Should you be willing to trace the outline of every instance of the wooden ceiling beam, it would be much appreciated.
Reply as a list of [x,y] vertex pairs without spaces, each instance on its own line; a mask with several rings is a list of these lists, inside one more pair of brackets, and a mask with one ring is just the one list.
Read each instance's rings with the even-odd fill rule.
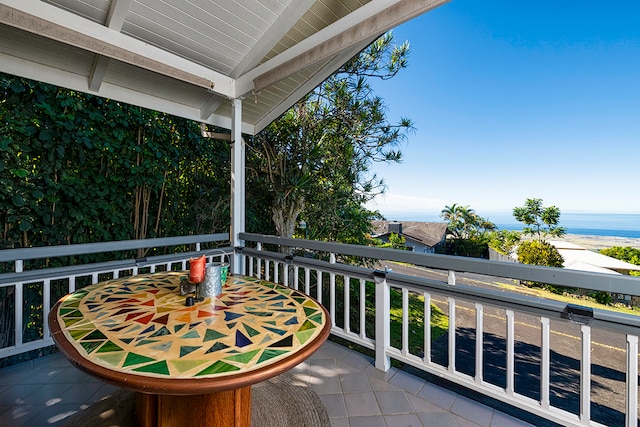
[[300,43],[298,48],[306,44],[306,49],[292,57],[280,62],[277,57],[263,65],[269,69],[253,78],[253,91],[257,92],[310,66],[329,59],[344,50],[365,40],[376,37],[397,26],[450,0],[400,0],[392,3],[388,0],[374,0],[369,3]]
[[113,59],[204,88],[214,93],[230,98],[235,97],[235,84],[233,79],[194,63],[183,58],[120,33],[38,0],[3,0],[0,4],[0,23]]

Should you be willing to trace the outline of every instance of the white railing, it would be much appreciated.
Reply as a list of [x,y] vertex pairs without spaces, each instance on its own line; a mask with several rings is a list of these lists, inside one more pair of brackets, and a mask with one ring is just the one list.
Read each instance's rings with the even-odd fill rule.
[[[376,368],[387,371],[393,358],[438,378],[442,378],[554,422],[566,425],[638,425],[638,336],[640,332],[640,316],[623,314],[459,284],[467,272],[486,276],[534,281],[569,287],[634,294],[640,293],[640,279],[608,275],[433,255],[243,234],[242,238],[253,248],[244,248],[246,274],[283,284],[313,295],[329,309],[333,334],[372,350]],[[355,255],[373,260],[396,261],[439,270],[441,278],[435,279],[337,263],[336,260]],[[431,311],[434,306],[448,315],[448,331],[443,338],[432,341]],[[422,302],[423,327],[419,332],[409,320],[410,300]],[[417,351],[410,344],[410,335],[422,334],[422,349]],[[600,341],[605,333],[607,341],[615,335],[616,349]],[[399,321],[390,321],[390,309],[400,309]],[[607,359],[607,351],[614,353],[612,359],[620,359],[617,365]],[[399,332],[391,333],[393,323],[400,323]],[[308,257],[309,251],[316,251],[318,259]],[[597,363],[593,360],[596,349],[600,352]],[[367,307],[375,307],[375,316],[367,311]],[[301,253],[294,257],[283,253]],[[528,336],[523,338],[525,328]]]
[[[359,345],[374,356],[376,368],[388,371],[392,358],[438,379],[444,379],[552,421],[566,425],[638,425],[638,336],[640,332],[640,317],[573,306],[564,303],[463,285],[468,274],[547,283],[564,286],[634,295],[638,293],[640,279],[471,259],[249,234],[240,236],[247,244],[245,248],[236,248],[236,255],[243,255],[242,273],[287,285],[314,296],[329,309],[333,335]],[[201,253],[199,243],[229,241],[227,234],[84,245],[0,251],[0,262],[13,262],[15,272],[0,274],[0,291],[12,290],[13,345],[0,349],[1,358],[52,345],[46,322],[47,314],[56,298],[87,284],[140,272],[187,269],[188,258]],[[195,244],[195,250],[170,255],[86,265],[38,270],[25,269],[29,259],[188,244]],[[24,293],[35,287],[42,292],[42,304],[32,321],[40,322],[41,336],[27,343],[23,338]],[[380,267],[390,262],[405,263],[438,272],[432,277],[403,274]],[[444,336],[433,340],[431,318],[439,309],[448,317],[448,328]],[[603,334],[618,337],[610,367],[595,350],[605,347],[601,342]],[[350,256],[370,264],[349,265]],[[603,399],[599,393],[604,388],[609,390],[609,399]],[[536,331],[527,337],[523,339],[523,328]],[[409,314],[417,310],[421,323]]]
[[[219,250],[209,251],[201,251],[201,244],[226,242],[230,241],[228,233],[127,241],[48,247],[30,248],[0,251],[0,263],[11,263],[15,267],[13,272],[0,274],[0,298],[1,315],[0,324],[5,326],[3,334],[12,334],[8,336],[2,336],[0,342],[9,343],[0,349],[0,359],[21,354],[53,345],[48,326],[47,316],[51,308],[59,298],[81,287],[101,281],[146,272],[177,270],[184,270],[188,268],[188,259],[204,252],[210,259],[224,256]],[[196,250],[189,250],[166,255],[63,267],[32,270],[25,270],[26,261],[38,259],[54,259],[60,257],[164,247],[188,247]],[[29,301],[31,306],[25,307],[25,292],[29,292],[39,296],[40,301]],[[225,253],[233,253],[232,248],[222,248]]]

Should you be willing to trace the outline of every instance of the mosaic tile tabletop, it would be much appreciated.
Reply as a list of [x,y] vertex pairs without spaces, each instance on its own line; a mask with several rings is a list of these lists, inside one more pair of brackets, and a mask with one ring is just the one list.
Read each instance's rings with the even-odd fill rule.
[[301,349],[319,335],[327,320],[325,312],[316,301],[295,290],[268,282],[241,276],[229,276],[220,297],[207,299],[190,307],[185,306],[185,296],[179,296],[179,282],[187,277],[188,272],[167,272],[133,276],[100,283],[86,287],[66,297],[58,307],[57,320],[67,339],[84,358],[96,364],[118,372],[161,378],[209,378],[247,372],[276,362]]

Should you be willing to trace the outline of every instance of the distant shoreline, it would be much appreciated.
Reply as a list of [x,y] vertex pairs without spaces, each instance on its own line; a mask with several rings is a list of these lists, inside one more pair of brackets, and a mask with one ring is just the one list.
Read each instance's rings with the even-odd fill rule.
[[589,235],[575,234],[566,234],[561,238],[551,238],[554,240],[561,240],[581,246],[587,249],[597,250],[617,246],[627,247],[628,246],[640,249],[640,238],[632,238],[612,236]]

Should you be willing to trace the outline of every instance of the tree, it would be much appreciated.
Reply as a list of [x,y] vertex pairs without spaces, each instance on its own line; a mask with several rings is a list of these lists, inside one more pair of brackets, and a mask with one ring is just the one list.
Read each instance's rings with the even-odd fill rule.
[[[370,229],[370,221],[380,215],[362,208],[365,203],[384,190],[384,181],[369,173],[371,162],[400,162],[401,154],[398,147],[412,126],[407,118],[394,125],[387,120],[383,100],[373,94],[367,78],[390,78],[407,65],[408,44],[394,45],[392,33],[387,33],[350,61],[250,141],[247,161],[251,185],[247,186],[252,202],[270,207],[270,218],[277,234],[288,237],[294,235],[299,218],[304,218],[310,238],[363,242],[364,237]],[[266,212],[255,206],[264,219]]]
[[[615,258],[636,265],[640,265],[640,249],[629,247],[614,246],[610,248],[606,248],[599,251],[601,254]],[[633,276],[640,276],[640,271],[631,271],[629,274]]]
[[534,198],[532,199],[526,199],[525,204],[521,207],[517,207],[513,209],[513,214],[516,220],[525,224],[523,228],[523,233],[534,236],[541,242],[546,235],[556,237],[561,237],[566,233],[566,229],[558,225],[560,217],[560,209],[555,206],[543,207],[542,203],[542,199]]
[[472,239],[481,235],[488,231],[493,230],[497,227],[487,219],[481,217],[468,205],[462,206],[454,203],[453,205],[447,206],[442,210],[440,216],[448,222],[447,232],[455,239]]
[[[555,247],[546,241],[540,240],[529,240],[520,243],[517,252],[519,262],[526,264],[553,267],[563,267],[564,259]],[[524,284],[531,286],[542,287],[552,292],[561,294],[564,290],[564,288],[549,284],[534,282],[525,282]]]
[[510,255],[514,249],[517,247],[521,240],[521,236],[519,232],[507,230],[496,230],[489,233],[487,237],[488,239],[488,245],[500,253],[504,255]]

